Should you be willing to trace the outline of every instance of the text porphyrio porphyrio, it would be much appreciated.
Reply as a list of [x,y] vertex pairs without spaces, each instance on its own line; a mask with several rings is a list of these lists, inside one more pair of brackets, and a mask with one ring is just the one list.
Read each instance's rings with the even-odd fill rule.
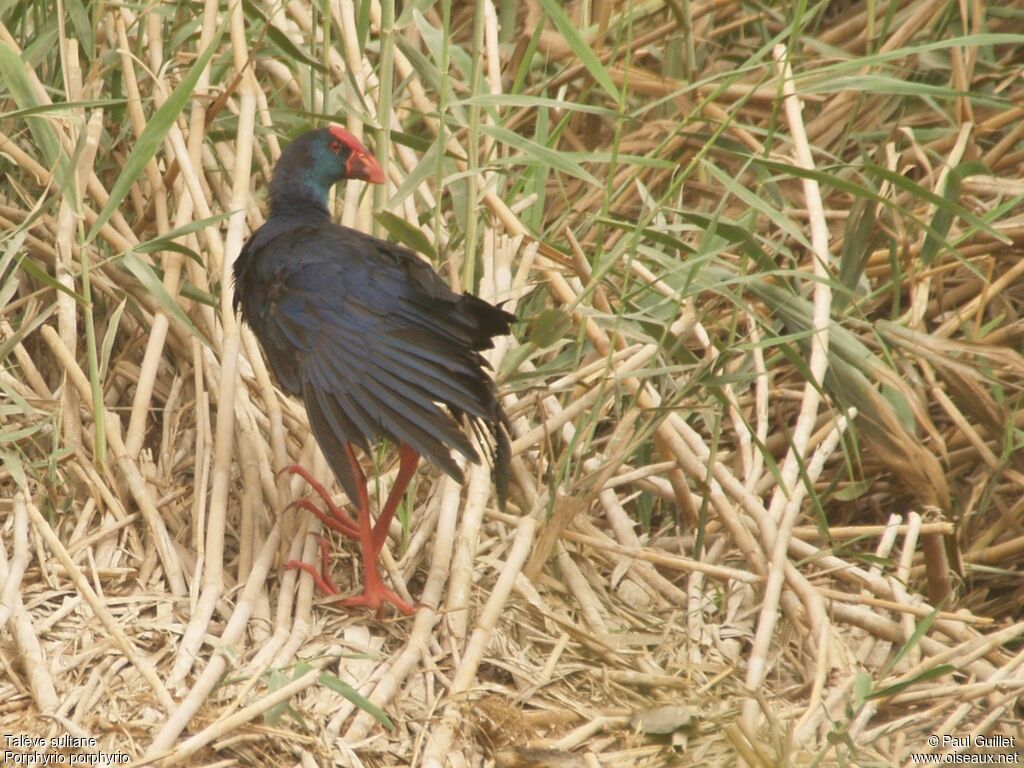
[[[332,222],[327,206],[330,187],[344,178],[384,183],[382,167],[355,137],[335,124],[299,136],[284,150],[274,170],[269,191],[269,217],[244,246],[234,266],[235,304],[255,333],[282,389],[303,399],[313,433],[339,483],[357,508],[356,521],[332,502],[323,489],[310,482],[327,504],[330,515],[304,504],[330,527],[360,542],[364,561],[364,593],[342,602],[379,611],[385,601],[408,615],[414,609],[382,583],[376,564],[394,514],[422,455],[455,479],[463,478],[451,450],[477,462],[478,456],[462,428],[465,420],[492,454],[498,497],[502,504],[507,494],[510,456],[507,419],[480,351],[493,347],[492,338],[507,333],[515,316],[472,295],[452,293],[430,266],[413,252]],[[399,468],[395,483],[374,524],[371,519],[365,477],[353,447],[366,451],[382,437],[399,446]],[[322,542],[322,573],[305,565],[325,592],[337,592],[328,575],[326,543]],[[311,480],[300,467],[291,468]]]

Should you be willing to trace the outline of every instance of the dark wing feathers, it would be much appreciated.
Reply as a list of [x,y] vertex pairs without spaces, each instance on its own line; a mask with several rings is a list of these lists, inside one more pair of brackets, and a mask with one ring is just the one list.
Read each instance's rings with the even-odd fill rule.
[[[343,446],[349,441],[365,450],[380,437],[404,443],[459,481],[463,476],[450,451],[455,450],[475,462],[479,457],[460,425],[464,415],[494,465],[499,498],[503,505],[507,494],[510,455],[507,418],[497,400],[487,364],[479,352],[492,346],[492,337],[507,333],[514,316],[472,295],[452,293],[431,267],[409,251],[334,224],[299,222],[290,229],[275,221],[273,238],[259,230],[243,251],[244,263],[235,266],[244,317],[254,329],[281,384],[304,400],[316,438],[346,493],[353,499],[358,489]],[[254,292],[264,294],[253,303]]]
[[447,366],[442,362],[419,356],[415,349],[410,349],[408,345],[415,342],[410,340],[402,341],[385,337],[380,349],[382,357],[386,358],[390,369],[395,376],[435,400],[439,397],[448,404],[479,418],[488,419],[493,415],[488,396],[491,391],[478,375],[475,379],[458,370]]
[[360,444],[361,435],[357,432],[349,432],[351,425],[347,416],[340,412],[327,397],[318,393],[312,385],[308,384],[301,390],[310,424],[315,437],[328,463],[345,492],[353,502],[358,500],[359,484],[347,457],[344,442],[338,440],[336,436],[339,432],[345,434],[353,434],[352,442],[367,451],[368,446]]

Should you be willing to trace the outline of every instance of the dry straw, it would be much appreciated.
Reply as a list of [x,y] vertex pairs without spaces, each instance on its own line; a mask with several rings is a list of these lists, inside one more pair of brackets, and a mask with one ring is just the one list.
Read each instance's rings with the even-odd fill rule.
[[[985,750],[930,742],[928,736],[1016,736],[1024,674],[1018,562],[1024,550],[1024,465],[1020,464],[1021,288],[1024,3],[889,2],[766,7],[727,0],[657,3],[591,2],[224,4],[209,0],[197,6],[21,3],[0,11],[0,359],[0,490],[0,734],[95,737],[98,749],[142,765],[278,765],[577,766],[906,764],[914,753]],[[466,466],[466,486],[421,468],[384,555],[388,580],[420,608],[410,620],[338,611],[284,560],[317,560],[319,522],[289,502],[311,496],[304,482],[280,470],[300,461],[341,500],[298,404],[276,389],[254,339],[232,311],[231,262],[261,217],[266,178],[287,137],[326,118],[342,122],[374,146],[389,181],[372,195],[357,183],[337,190],[336,215],[347,224],[433,251],[444,279],[516,311],[522,322],[490,355],[514,429],[512,504],[499,512],[486,467]],[[387,495],[395,458],[385,449],[367,458],[373,499]],[[358,570],[344,545],[330,564],[342,589],[355,589]]]

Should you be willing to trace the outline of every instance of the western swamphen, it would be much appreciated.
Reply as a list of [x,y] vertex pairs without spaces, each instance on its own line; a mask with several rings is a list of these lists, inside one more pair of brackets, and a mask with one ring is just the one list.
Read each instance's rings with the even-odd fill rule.
[[[327,206],[330,187],[344,178],[383,184],[385,176],[378,162],[353,135],[335,124],[300,135],[283,152],[273,172],[269,193],[269,217],[244,246],[234,266],[236,307],[254,331],[282,389],[303,399],[313,432],[336,478],[357,508],[356,521],[337,506],[300,466],[291,470],[304,476],[328,505],[329,515],[307,502],[299,503],[332,528],[360,542],[364,560],[364,593],[342,602],[379,611],[385,601],[408,615],[414,609],[381,582],[377,561],[395,512],[422,455],[458,481],[463,475],[452,457],[452,449],[473,461],[480,460],[462,427],[466,421],[492,456],[499,502],[504,504],[508,487],[510,453],[507,417],[499,403],[481,351],[492,347],[492,337],[507,334],[515,316],[472,295],[452,293],[431,267],[413,252],[332,222]],[[382,437],[399,445],[399,466],[396,480],[375,524],[370,516],[365,476],[353,447],[366,451]],[[322,541],[322,573],[302,564],[326,593],[337,593],[328,574],[326,543]]]

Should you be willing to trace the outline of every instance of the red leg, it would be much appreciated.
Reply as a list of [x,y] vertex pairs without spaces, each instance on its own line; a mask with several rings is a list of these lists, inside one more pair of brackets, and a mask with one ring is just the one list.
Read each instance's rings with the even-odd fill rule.
[[387,538],[391,521],[417,468],[419,456],[411,447],[403,443],[400,447],[399,454],[400,458],[399,469],[394,484],[373,528],[373,543],[375,552],[379,553]]
[[285,509],[298,508],[304,509],[319,519],[325,526],[342,534],[351,539],[358,540],[359,538],[358,527],[356,526],[350,528],[334,516],[328,514],[322,511],[307,499],[299,499],[289,504]]
[[[376,532],[370,515],[365,476],[349,443],[346,450],[355,475],[360,484],[358,506],[359,538],[363,556],[364,590],[362,595],[345,599],[341,603],[348,607],[368,607],[380,615],[384,603],[390,603],[400,612],[407,615],[414,614],[414,608],[391,590],[385,586],[379,575],[378,564],[379,546],[375,546]],[[384,524],[382,530],[386,533],[387,527],[397,505],[397,500],[393,503],[390,495],[377,526]],[[400,478],[405,461],[403,451],[403,461],[399,473]],[[381,545],[384,538],[382,534]]]
[[286,569],[298,569],[310,574],[319,590],[326,595],[336,595],[340,592],[329,575],[329,565],[330,543],[325,537],[319,537],[319,543],[321,554],[321,569],[318,573],[315,567],[305,562],[297,560],[289,560],[282,566]]
[[[311,512],[332,529],[340,532],[353,539],[358,539],[358,524],[345,511],[334,502],[325,488],[301,465],[296,464],[286,467],[280,471],[300,475],[313,490],[324,502],[337,525],[327,519],[327,515],[312,507],[310,502],[295,502],[290,506],[298,506]],[[357,477],[363,477],[360,471]]]

